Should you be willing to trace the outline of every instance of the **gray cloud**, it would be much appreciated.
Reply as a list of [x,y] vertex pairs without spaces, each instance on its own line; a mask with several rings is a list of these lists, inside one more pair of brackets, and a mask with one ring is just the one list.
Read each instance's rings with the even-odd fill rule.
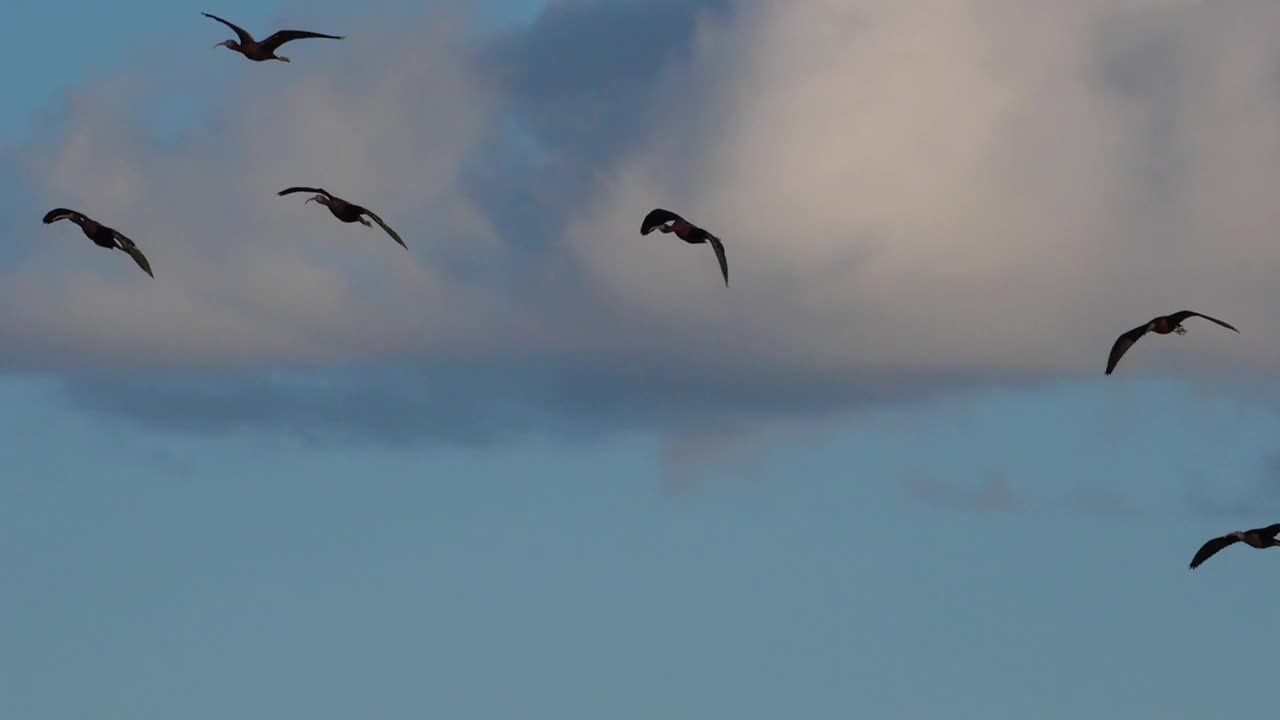
[[[14,192],[1,201],[17,253],[0,272],[0,363],[12,370],[51,369],[67,379],[70,396],[92,408],[167,427],[298,426],[312,433],[478,442],[528,428],[696,425],[743,414],[758,418],[834,413],[952,390],[1098,374],[1115,334],[1154,314],[1190,306],[1231,320],[1245,332],[1225,338],[1193,326],[1189,338],[1145,340],[1126,357],[1126,374],[1223,366],[1267,371],[1280,345],[1265,333],[1280,257],[1267,238],[1279,218],[1267,190],[1279,184],[1280,50],[1269,37],[1280,7],[1251,0],[1012,4],[989,0],[938,3],[927,12],[896,0],[807,0],[795,3],[662,1],[612,3],[556,2],[527,29],[479,32],[462,10],[365,21],[338,50],[311,47],[293,65],[255,65],[213,53],[176,69],[173,47],[151,49],[146,62],[67,97],[31,146],[0,150]],[[145,283],[125,259],[90,247],[71,227],[40,228],[38,216],[50,205],[74,206],[131,234],[152,257],[158,278]],[[637,234],[640,217],[655,205],[682,211],[727,239],[733,288],[720,287],[707,249]],[[413,252],[274,192],[285,185],[314,183],[369,205],[402,231]],[[160,140],[134,109],[173,100],[180,82],[208,89],[209,112],[192,131]],[[332,387],[295,386],[292,376],[332,378]]]
[[761,424],[829,417],[851,408],[874,408],[927,400],[938,394],[973,385],[970,377],[879,378],[874,382],[828,375],[795,378],[761,369],[740,368],[731,373],[688,372],[633,357],[618,357],[615,362],[593,357],[529,356],[494,362],[480,358],[412,367],[373,366],[315,371],[169,372],[141,375],[124,372],[78,373],[64,378],[65,397],[79,407],[168,431],[205,432],[232,428],[252,432],[284,429],[315,442],[368,442],[403,445],[445,442],[476,445],[536,434],[591,438],[617,430],[660,430],[671,442],[671,452],[683,459],[688,442],[704,443],[712,436],[727,444]]

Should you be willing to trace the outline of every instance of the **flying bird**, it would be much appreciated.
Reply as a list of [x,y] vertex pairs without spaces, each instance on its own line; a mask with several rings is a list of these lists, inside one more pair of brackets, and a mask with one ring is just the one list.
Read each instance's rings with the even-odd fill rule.
[[1275,538],[1280,532],[1280,524],[1274,524],[1263,528],[1259,528],[1243,531],[1237,531],[1207,541],[1196,553],[1189,565],[1190,569],[1195,569],[1209,558],[1223,549],[1238,542],[1244,542],[1255,549],[1263,549],[1280,546],[1280,542]]
[[60,220],[68,220],[79,226],[83,232],[95,245],[108,249],[118,249],[130,255],[139,267],[149,275],[154,278],[150,263],[133,241],[116,230],[99,223],[78,212],[63,208],[54,208],[43,217],[43,224],[50,224]]
[[658,208],[649,212],[644,219],[641,231],[644,236],[656,229],[665,234],[672,233],[689,244],[698,244],[709,243],[715,252],[727,288],[728,285],[728,269],[724,247],[720,239],[702,228],[690,223],[677,214],[668,210]]
[[208,13],[200,13],[231,28],[237,35],[239,40],[226,40],[212,47],[226,47],[241,54],[252,61],[277,60],[290,63],[289,58],[275,55],[275,51],[282,45],[293,40],[311,38],[341,39],[345,37],[298,30],[279,30],[262,41],[255,40],[251,34],[238,26],[224,19]]
[[291,187],[279,192],[279,196],[302,192],[317,193],[303,204],[315,202],[328,207],[330,211],[336,218],[345,223],[359,222],[367,227],[371,227],[370,222],[361,216],[368,216],[392,237],[399,244],[407,250],[407,246],[395,231],[383,222],[379,216],[366,208],[349,202],[335,196],[321,188],[297,187]]
[[1165,335],[1172,333],[1184,335],[1188,332],[1180,323],[1193,316],[1204,318],[1238,333],[1237,329],[1230,324],[1203,314],[1187,310],[1183,310],[1166,316],[1157,317],[1145,324],[1124,333],[1117,338],[1111,350],[1105,374],[1110,376],[1123,355],[1142,337],[1149,332]]

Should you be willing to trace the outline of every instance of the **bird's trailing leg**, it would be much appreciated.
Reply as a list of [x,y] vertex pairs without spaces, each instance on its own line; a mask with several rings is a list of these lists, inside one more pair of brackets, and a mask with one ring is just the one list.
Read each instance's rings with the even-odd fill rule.
[[356,219],[366,227],[372,227],[371,221],[364,217],[360,217]]
[[1179,326],[1174,329],[1175,333],[1181,336],[1186,335],[1188,331],[1185,327]]
[[289,58],[281,56],[276,56],[274,59],[287,63],[291,62]]

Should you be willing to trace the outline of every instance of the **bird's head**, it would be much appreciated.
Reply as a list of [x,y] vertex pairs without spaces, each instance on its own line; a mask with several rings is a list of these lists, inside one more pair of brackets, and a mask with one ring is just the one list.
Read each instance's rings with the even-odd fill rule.
[[315,202],[324,205],[329,206],[329,200],[325,195],[317,194],[307,199],[304,204]]
[[241,49],[239,43],[235,40],[228,39],[214,45],[213,49],[221,47],[225,47],[232,50],[238,51]]

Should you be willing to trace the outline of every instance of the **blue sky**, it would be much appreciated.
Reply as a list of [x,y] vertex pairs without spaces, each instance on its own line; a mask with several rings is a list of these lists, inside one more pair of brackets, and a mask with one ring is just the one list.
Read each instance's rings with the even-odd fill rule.
[[[1278,54],[1262,31],[1280,12],[1257,5],[1137,2],[1123,11],[1045,4],[1041,14],[998,13],[984,0],[959,1],[933,19],[886,2],[768,4],[706,0],[419,7],[391,0],[356,18],[339,3],[163,6],[139,0],[105,11],[89,4],[19,5],[16,27],[100,26],[110,38],[90,49],[70,44],[8,85],[0,122],[4,233],[15,250],[0,268],[0,419],[6,469],[0,476],[0,716],[19,718],[449,718],[1212,717],[1270,710],[1269,642],[1255,628],[1280,586],[1273,555],[1234,547],[1192,574],[1185,563],[1209,536],[1275,522],[1280,506],[1274,359],[1266,316],[1280,254],[1263,243],[1273,203],[1238,184],[1269,179],[1276,90],[1260,91]],[[291,65],[255,65],[211,45],[227,35],[201,9],[264,31],[284,24],[350,34],[344,45],[297,44]],[[720,287],[709,252],[638,236],[644,209],[675,204],[726,230],[733,287]],[[406,236],[411,252],[272,193],[293,182],[330,185],[372,206]],[[153,257],[155,281],[40,214],[56,204],[78,207],[122,228]],[[1191,320],[1188,337],[1144,338],[1109,379],[1100,372],[1117,333],[1186,304],[1238,324],[1240,336]],[[16,34],[4,57],[21,58],[31,35]]]

